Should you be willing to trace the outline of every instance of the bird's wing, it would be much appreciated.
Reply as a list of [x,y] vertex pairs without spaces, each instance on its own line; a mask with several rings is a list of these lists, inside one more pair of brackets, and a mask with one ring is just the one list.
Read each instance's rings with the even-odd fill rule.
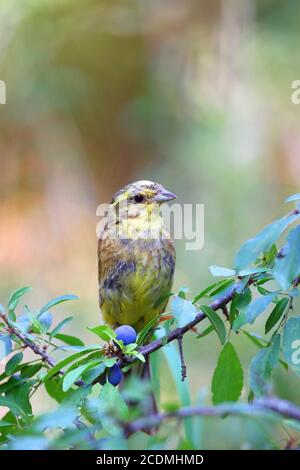
[[115,239],[106,238],[104,239],[99,239],[98,244],[98,277],[99,283],[100,303],[100,307],[103,300],[101,297],[101,291],[103,287],[108,288],[112,288],[121,287],[120,282],[124,274],[128,274],[135,270],[135,262],[131,252],[123,247],[119,240]]
[[119,249],[118,245],[117,240],[113,240],[109,238],[105,238],[103,239],[99,239],[98,244],[98,274],[99,286],[101,286],[108,275],[113,271],[118,259]]

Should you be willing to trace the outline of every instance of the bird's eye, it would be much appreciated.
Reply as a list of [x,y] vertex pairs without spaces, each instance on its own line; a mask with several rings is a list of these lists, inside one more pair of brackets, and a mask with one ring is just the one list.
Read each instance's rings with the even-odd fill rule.
[[140,194],[135,196],[133,197],[135,198],[133,198],[136,203],[140,203],[143,202],[144,198],[144,196]]

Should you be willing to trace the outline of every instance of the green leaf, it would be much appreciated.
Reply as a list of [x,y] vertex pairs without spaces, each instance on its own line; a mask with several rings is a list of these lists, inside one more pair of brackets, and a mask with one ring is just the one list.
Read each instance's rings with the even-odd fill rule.
[[231,278],[229,279],[223,279],[215,288],[210,291],[209,297],[214,298],[221,295],[226,295],[226,293],[230,291],[236,283],[235,279]]
[[[266,348],[268,343],[267,341],[260,337],[249,333],[243,330],[241,330],[248,338],[251,342],[259,348],[259,349]],[[287,373],[288,370],[288,364],[284,361],[281,359],[279,359],[279,362]]]
[[37,372],[39,372],[42,367],[42,363],[38,363],[34,364],[24,365],[24,368],[23,366],[20,373],[21,377],[22,378],[30,378],[34,376]]
[[11,295],[7,306],[8,310],[15,310],[21,299],[24,294],[31,290],[31,287],[23,287],[13,292]]
[[127,345],[124,348],[124,354],[127,354],[133,351],[137,348],[137,343],[131,343]]
[[259,298],[250,303],[246,309],[241,311],[238,317],[234,320],[233,327],[234,331],[236,331],[242,326],[248,323],[252,324],[258,316],[264,312],[272,301],[274,300],[277,295],[277,292],[273,292],[269,294]]
[[270,345],[268,349],[270,350],[269,355],[268,361],[271,368],[271,372],[276,367],[279,361],[280,348],[281,342],[281,335],[277,332],[272,338],[271,344]]
[[288,363],[299,376],[300,374],[300,317],[291,317],[287,322],[284,329],[283,338],[283,350],[285,358]]
[[64,296],[60,296],[52,300],[45,305],[40,309],[39,315],[52,308],[55,306],[59,305],[59,304],[67,301],[78,300],[78,297],[75,295],[62,295]]
[[198,294],[195,296],[192,303],[194,304],[199,300],[204,297],[209,297],[209,295],[210,291],[221,283],[225,282],[223,281],[229,281],[225,279],[214,283],[210,285],[204,289]]
[[184,286],[180,288],[178,292],[177,296],[183,299],[186,299],[189,292],[189,288]]
[[113,413],[113,415],[122,418],[128,418],[128,407],[118,389],[112,385],[108,381],[101,389],[99,397],[104,406],[104,409],[109,413]]
[[235,292],[233,299],[230,306],[229,315],[229,319],[231,328],[232,328],[235,320],[239,313],[239,311],[244,309],[248,306],[252,299],[252,296],[251,291],[249,287],[246,287],[243,291],[239,292]]
[[298,193],[293,195],[292,195],[288,197],[285,201],[285,203],[294,202],[292,201],[300,200],[300,193]]
[[0,428],[2,428],[11,427],[12,425],[12,423],[4,421],[3,419],[1,422],[0,420]]
[[41,323],[38,319],[36,313],[32,312],[27,305],[25,307],[27,317],[30,321],[30,326],[33,332],[38,333],[42,333],[43,329],[43,327]]
[[273,370],[277,364],[279,360],[280,344],[280,335],[276,334],[272,339],[271,347],[261,349],[252,360],[250,364],[249,372],[250,376],[250,385],[253,392],[257,395],[263,395],[269,392],[271,375]]
[[272,265],[274,262],[275,257],[277,256],[278,250],[276,244],[273,244],[268,252],[264,252],[263,260],[263,264],[267,267],[272,266]]
[[100,349],[98,346],[91,346],[84,348],[80,351],[64,359],[58,363],[48,371],[47,375],[44,378],[43,382],[44,382],[56,374],[64,367],[75,360],[90,352]]
[[255,283],[257,285],[262,285],[274,279],[273,278],[271,275],[267,274],[265,275],[259,276],[255,279],[257,279]]
[[271,293],[271,291],[264,288],[259,285],[257,287],[258,292],[262,295],[263,295],[263,296]]
[[[101,362],[100,361],[102,360],[96,359],[81,365],[77,367],[72,367],[64,373],[62,384],[62,389],[64,392],[68,391],[77,379],[82,376],[82,374],[96,366],[99,366]],[[115,361],[112,363],[116,363],[116,358],[109,358]]]
[[9,354],[12,350],[12,342],[10,336],[7,334],[3,334],[5,335],[0,335],[0,361]]
[[277,323],[280,319],[284,313],[289,303],[289,299],[285,297],[280,300],[275,306],[268,318],[265,325],[265,334],[267,334]]
[[235,270],[228,268],[214,265],[209,267],[211,274],[216,277],[220,276],[225,277],[231,277],[236,275]]
[[89,330],[105,341],[115,340],[116,336],[117,336],[115,332],[111,328],[106,325],[99,325],[97,326],[92,328],[88,327],[88,331]]
[[300,224],[290,232],[287,237],[287,243],[284,247],[281,253],[281,256],[277,256],[274,263],[273,274],[279,285],[284,289],[288,289],[300,274]]
[[18,404],[16,403],[11,399],[7,397],[4,397],[0,396],[0,407],[2,407],[2,406],[10,409],[14,416],[19,416],[21,415],[24,419],[25,414]]
[[230,305],[229,314],[229,320],[231,329],[232,329],[234,322],[239,313],[239,312],[235,307],[233,300]]
[[117,362],[117,358],[115,357],[103,357],[102,360],[105,365],[105,366],[110,368],[111,367]]
[[290,214],[270,224],[266,227],[253,238],[246,241],[242,246],[238,252],[235,259],[235,264],[237,271],[239,271],[247,267],[251,264],[255,262],[259,255],[263,253],[268,251],[288,226],[299,218],[300,214]]
[[234,279],[223,279],[219,281],[212,284],[200,292],[193,300],[193,304],[194,304],[199,300],[204,297],[209,297],[212,295],[214,295],[224,288],[225,288],[234,283]]
[[194,319],[197,313],[197,309],[196,308],[191,301],[189,301],[177,296],[174,296],[171,302],[171,308],[172,314],[176,320],[179,327],[181,327],[185,325]]
[[85,346],[82,340],[74,336],[65,334],[61,334],[57,333],[54,337],[59,340],[63,341],[66,344],[73,346]]
[[43,415],[39,417],[34,424],[34,430],[40,433],[45,431],[45,429],[55,429],[59,428],[64,429],[72,425],[76,417],[76,412],[74,409],[61,406],[56,410],[51,412]]
[[56,377],[52,377],[51,379],[46,381],[45,384],[45,388],[49,396],[54,399],[59,403],[61,403],[64,398],[65,398],[66,394],[62,389],[62,385],[61,387],[62,382],[60,378]]
[[8,392],[19,386],[25,383],[25,380],[20,379],[19,377],[11,376],[6,382],[2,382],[0,385],[0,393],[3,394]]
[[143,354],[138,351],[134,350],[136,351],[132,351],[128,354],[131,355],[135,356],[138,359],[143,363],[145,363],[145,358]]
[[23,358],[23,354],[22,352],[18,352],[12,357],[10,359],[7,363],[5,367],[5,372],[8,376],[9,375],[13,374],[16,369],[22,360]]
[[252,296],[251,291],[249,287],[245,287],[247,288],[242,292],[240,293],[236,292],[234,295],[232,303],[234,304],[234,306],[237,310],[241,310],[246,308],[250,303],[252,299]]
[[54,328],[50,334],[50,339],[56,335],[62,328],[74,318],[75,317],[69,317],[65,318],[65,319],[58,323],[56,327]]
[[28,423],[32,414],[32,410],[29,397],[30,395],[31,389],[33,384],[36,383],[34,379],[30,381],[25,382],[19,384],[19,386],[9,391],[6,395],[7,397],[16,403],[25,414],[26,418],[25,418]]
[[94,362],[95,358],[98,361],[109,360],[113,360],[114,361],[117,359],[113,358],[106,358],[103,355],[103,351],[99,350],[96,350],[86,355],[82,356],[83,357],[78,359],[70,366],[68,366],[67,370],[68,372],[73,369],[81,365],[89,363],[92,361]]
[[240,361],[234,348],[230,342],[227,342],[223,348],[219,357],[217,365],[213,375],[212,384],[212,400],[214,405],[216,405],[225,402],[234,402],[239,399],[243,386],[243,373]]
[[244,330],[241,330],[251,342],[255,345],[260,348],[260,349],[265,347],[267,343],[267,341],[257,335],[248,332]]
[[101,363],[97,365],[92,367],[86,371],[83,372],[82,377],[82,378],[87,385],[91,384],[105,371],[106,367],[104,363]]
[[213,331],[215,331],[214,327],[212,326],[214,325],[209,325],[205,330],[198,334],[196,338],[199,339],[197,338],[202,338],[206,336],[212,332]]
[[140,345],[141,345],[146,338],[150,332],[158,322],[159,316],[158,316],[149,321],[144,327],[138,334],[137,339],[137,344]]
[[205,313],[212,325],[216,331],[219,337],[221,344],[223,344],[226,342],[227,334],[224,322],[223,321],[219,315],[211,308],[210,307],[205,305],[201,305],[201,310]]
[[43,312],[40,316],[39,314],[38,320],[40,324],[42,333],[46,333],[49,329],[51,326],[53,318],[51,313],[47,311],[45,312]]
[[62,407],[67,407],[68,409],[72,409],[77,410],[78,407],[80,407],[86,398],[91,392],[92,391],[92,387],[80,387],[75,390],[71,390],[65,394],[62,404]]
[[62,385],[62,389],[65,393],[68,390],[81,375],[84,371],[90,367],[90,364],[84,364],[78,367],[77,367],[64,375]]

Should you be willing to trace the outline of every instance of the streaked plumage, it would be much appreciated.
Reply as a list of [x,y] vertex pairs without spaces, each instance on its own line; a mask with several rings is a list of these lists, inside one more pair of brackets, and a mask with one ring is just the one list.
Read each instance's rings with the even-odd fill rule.
[[[153,318],[158,316],[165,308],[167,301],[167,296],[172,287],[175,263],[175,255],[174,244],[164,225],[159,209],[161,203],[175,198],[175,196],[164,189],[161,185],[148,181],[138,181],[127,186],[116,193],[108,209],[107,222],[99,239],[98,249],[99,267],[99,301],[104,321],[113,327],[124,324],[128,324],[132,326],[138,331]],[[158,235],[156,239],[147,236],[152,229]],[[119,237],[114,236],[117,230]]]

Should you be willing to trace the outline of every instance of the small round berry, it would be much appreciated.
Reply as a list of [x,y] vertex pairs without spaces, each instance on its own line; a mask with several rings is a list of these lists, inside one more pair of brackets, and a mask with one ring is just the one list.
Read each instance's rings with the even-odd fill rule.
[[108,381],[111,385],[116,386],[121,382],[122,376],[122,372],[120,368],[117,364],[116,364],[109,368],[107,376],[108,380]]
[[117,335],[116,339],[119,340],[123,341],[123,343],[125,346],[135,342],[137,337],[137,334],[134,328],[128,325],[123,325],[114,330]]

